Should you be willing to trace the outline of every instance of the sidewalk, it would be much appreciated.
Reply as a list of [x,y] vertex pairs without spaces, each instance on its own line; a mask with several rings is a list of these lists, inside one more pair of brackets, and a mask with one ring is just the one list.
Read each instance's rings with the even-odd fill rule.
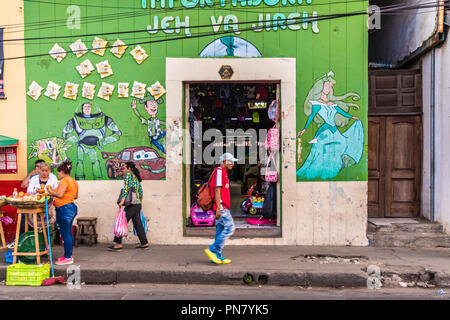
[[[110,252],[106,250],[108,244],[99,244],[92,247],[81,245],[74,249],[75,264],[81,267],[81,281],[87,283],[172,283],[195,284],[227,284],[239,285],[244,283],[244,275],[252,274],[254,284],[262,284],[286,286],[319,287],[366,287],[368,276],[366,272],[368,265],[375,264],[381,268],[384,287],[401,287],[400,282],[407,283],[411,286],[445,288],[450,286],[450,249],[446,248],[427,249],[417,248],[343,247],[266,246],[225,246],[224,256],[231,259],[233,263],[226,265],[217,265],[210,263],[203,251],[204,246],[192,245],[167,246],[153,245],[147,250],[138,250],[129,245],[124,245],[124,250],[120,252]],[[3,251],[0,258],[0,282],[6,279],[6,266]],[[65,275],[67,266],[55,266],[55,275]],[[63,254],[63,248],[55,245],[53,255],[55,259]]]

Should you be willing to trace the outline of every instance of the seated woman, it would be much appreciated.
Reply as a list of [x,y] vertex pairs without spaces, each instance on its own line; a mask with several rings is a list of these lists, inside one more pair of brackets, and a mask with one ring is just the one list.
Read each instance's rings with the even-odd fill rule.
[[32,194],[32,195],[37,194],[39,189],[43,189],[50,185],[52,189],[57,188],[58,181],[56,176],[51,172],[51,168],[49,164],[45,162],[39,163],[39,171],[40,169],[39,175],[35,175],[30,179],[28,188],[27,189],[27,193]]
[[[39,174],[34,176],[29,180],[29,184],[27,189],[27,193],[33,195],[38,194],[40,189],[45,189],[45,192],[48,192],[47,187],[49,186],[53,189],[57,187],[58,183],[57,177],[51,172],[51,168],[49,164],[45,162],[41,162],[39,165]],[[48,208],[49,216],[49,221],[50,225],[54,224],[56,217],[55,209],[51,203]],[[29,226],[34,227],[33,219],[28,219],[29,223]],[[20,233],[24,232],[24,224],[21,224]],[[43,227],[39,221],[37,227],[40,228]],[[24,220],[21,221],[24,223]]]

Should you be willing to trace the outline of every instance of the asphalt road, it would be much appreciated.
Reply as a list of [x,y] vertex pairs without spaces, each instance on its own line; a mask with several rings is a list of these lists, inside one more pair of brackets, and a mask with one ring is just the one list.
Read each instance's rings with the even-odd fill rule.
[[311,288],[267,286],[228,286],[198,285],[152,284],[128,284],[106,285],[83,285],[78,289],[70,289],[65,285],[60,284],[47,287],[8,286],[0,285],[0,300],[77,300],[220,300],[224,301],[235,300],[450,300],[450,290],[444,288],[445,294],[438,294],[439,288],[428,289],[410,288],[386,289],[373,290],[369,289],[345,289]]

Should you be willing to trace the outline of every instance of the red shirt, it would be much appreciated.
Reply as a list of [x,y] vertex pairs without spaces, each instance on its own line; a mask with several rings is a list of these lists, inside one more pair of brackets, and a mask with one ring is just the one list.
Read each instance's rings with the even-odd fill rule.
[[217,209],[215,195],[215,187],[221,187],[221,202],[223,207],[221,209],[229,209],[231,205],[231,200],[229,187],[229,180],[228,175],[226,170],[219,166],[213,171],[210,184],[210,188],[211,196],[214,200],[214,204],[213,207],[214,211]]

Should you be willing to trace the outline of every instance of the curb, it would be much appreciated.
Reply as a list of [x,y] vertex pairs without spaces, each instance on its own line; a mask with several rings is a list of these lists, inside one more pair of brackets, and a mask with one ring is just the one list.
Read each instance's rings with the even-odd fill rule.
[[[81,281],[87,284],[137,283],[158,283],[181,284],[235,285],[261,285],[284,286],[321,287],[367,287],[367,276],[363,273],[324,273],[302,272],[295,273],[289,272],[269,272],[265,273],[248,271],[222,272],[171,271],[163,270],[105,270],[83,269],[81,275]],[[0,281],[6,280],[6,266],[0,266]],[[55,269],[55,276],[66,276],[65,270],[61,269]]]

